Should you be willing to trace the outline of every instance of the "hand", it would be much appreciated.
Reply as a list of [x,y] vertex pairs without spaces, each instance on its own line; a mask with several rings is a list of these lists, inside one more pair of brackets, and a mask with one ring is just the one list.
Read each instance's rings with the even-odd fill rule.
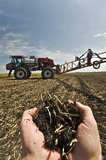
[[21,131],[22,145],[22,160],[58,160],[62,159],[60,158],[60,154],[56,152],[51,151],[44,148],[44,137],[42,132],[40,132],[35,124],[32,119],[35,114],[37,110],[37,108],[32,108],[34,109],[26,110],[23,114],[23,115],[20,127],[21,127]]
[[[101,148],[99,135],[97,127],[97,124],[93,116],[92,112],[90,108],[81,104],[77,102],[77,105],[82,116],[83,121],[79,126],[78,128],[76,137],[78,141],[75,146],[73,151],[69,154],[68,159],[69,160],[101,160]],[[42,133],[38,130],[37,126],[33,123],[32,118],[35,114],[37,110],[35,107],[34,109],[28,110],[24,112],[21,123],[21,130],[22,140],[23,156],[22,160],[53,160],[59,160],[61,159],[59,153],[50,151],[45,149],[44,146],[44,137]]]
[[[76,105],[77,105],[80,112],[82,116],[83,121],[79,126],[77,130],[77,134],[76,137],[78,142],[76,143],[75,147],[72,152],[73,153],[70,153],[68,157],[69,159],[70,160],[100,160],[102,159],[101,154],[101,150],[100,139],[98,131],[97,124],[94,118],[91,110],[90,107],[82,105],[81,103],[77,102]],[[71,104],[71,101],[70,102]]]

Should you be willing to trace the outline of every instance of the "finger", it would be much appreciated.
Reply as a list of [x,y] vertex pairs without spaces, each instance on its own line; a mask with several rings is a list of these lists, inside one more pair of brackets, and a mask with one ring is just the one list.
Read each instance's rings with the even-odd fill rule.
[[92,111],[90,108],[90,107],[84,105],[79,102],[76,102],[76,104],[78,108],[80,113],[81,113],[83,121],[85,120],[94,119]]
[[[81,114],[83,119],[86,117],[93,116],[93,114],[90,108],[90,107],[84,105],[79,102],[76,102],[77,108],[78,106],[79,111]],[[73,104],[75,103],[71,100],[69,100],[67,101],[71,104]]]
[[71,100],[68,100],[69,104],[73,104],[75,103]]
[[32,120],[32,119],[35,115],[36,111],[37,113],[37,108],[34,108],[24,111],[22,118],[22,120],[23,120],[27,119]]

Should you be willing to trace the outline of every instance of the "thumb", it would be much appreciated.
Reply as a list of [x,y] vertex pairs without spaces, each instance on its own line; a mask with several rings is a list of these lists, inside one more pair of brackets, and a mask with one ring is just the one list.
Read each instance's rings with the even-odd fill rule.
[[90,123],[95,121],[91,108],[80,103],[81,102],[76,102],[76,104],[82,117],[83,123],[89,124]]
[[34,108],[24,111],[22,118],[22,121],[24,119],[28,119],[32,120],[32,119],[35,115],[36,111],[37,113],[37,108]]

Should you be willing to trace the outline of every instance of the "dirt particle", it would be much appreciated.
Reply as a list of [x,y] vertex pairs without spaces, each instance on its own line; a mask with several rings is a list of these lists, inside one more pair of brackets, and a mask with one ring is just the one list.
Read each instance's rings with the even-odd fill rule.
[[36,144],[36,142],[33,142],[33,144]]
[[38,129],[36,127],[35,131],[38,132]]

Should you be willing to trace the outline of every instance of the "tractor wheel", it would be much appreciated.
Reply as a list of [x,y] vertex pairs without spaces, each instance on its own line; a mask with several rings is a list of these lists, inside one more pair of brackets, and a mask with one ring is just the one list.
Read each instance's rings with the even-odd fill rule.
[[16,69],[14,73],[15,80],[16,79],[26,79],[28,74],[27,75],[27,70],[25,68],[21,67],[20,67]]
[[98,61],[94,61],[93,64],[93,68],[95,69],[99,69],[100,67],[100,62]]
[[43,69],[41,75],[42,73],[42,78],[45,79],[52,79],[54,76],[54,72],[52,68],[48,66]]
[[30,78],[31,74],[31,72],[28,68],[27,73],[27,78]]

